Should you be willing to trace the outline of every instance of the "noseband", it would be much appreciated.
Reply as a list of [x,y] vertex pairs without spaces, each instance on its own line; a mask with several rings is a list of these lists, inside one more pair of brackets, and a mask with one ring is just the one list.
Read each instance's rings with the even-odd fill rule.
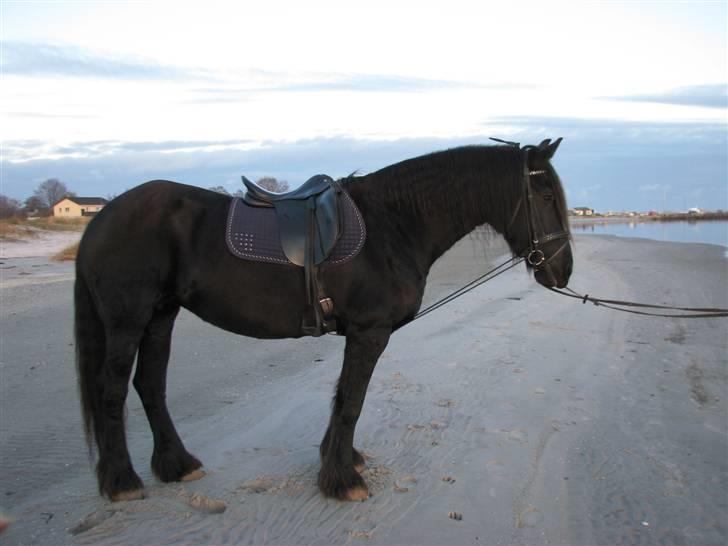
[[[529,247],[519,254],[536,270],[544,268],[550,273],[549,263],[564,250],[568,244],[569,234],[566,230],[545,233],[539,217],[535,212],[535,206],[530,177],[547,174],[546,170],[530,171],[528,165],[528,148],[523,148],[523,193],[516,206],[506,232],[510,230],[523,204],[524,196],[526,201],[525,212],[529,233]],[[564,243],[552,254],[547,259],[541,247],[550,242],[559,239],[566,239]]]

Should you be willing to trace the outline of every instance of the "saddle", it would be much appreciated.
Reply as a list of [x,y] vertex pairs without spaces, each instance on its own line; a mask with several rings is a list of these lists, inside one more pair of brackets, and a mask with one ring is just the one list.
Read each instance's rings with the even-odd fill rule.
[[[318,265],[328,257],[339,238],[342,224],[339,211],[339,195],[342,191],[340,185],[327,175],[315,175],[300,187],[287,193],[280,194],[267,191],[243,176],[241,178],[247,190],[243,197],[244,202],[255,207],[269,207],[275,209],[278,225],[281,245],[288,260],[295,265],[306,267],[307,259],[311,259],[314,265]],[[306,254],[310,249],[310,257]]]
[[326,295],[319,276],[321,266],[347,262],[360,251],[365,238],[364,226],[358,209],[341,185],[327,175],[316,175],[298,188],[287,193],[279,194],[265,190],[243,176],[242,180],[246,188],[244,196],[231,202],[228,218],[227,240],[229,249],[238,257],[251,260],[294,265],[303,268],[306,293],[306,308],[300,329],[304,335],[318,336],[336,329],[333,300]]

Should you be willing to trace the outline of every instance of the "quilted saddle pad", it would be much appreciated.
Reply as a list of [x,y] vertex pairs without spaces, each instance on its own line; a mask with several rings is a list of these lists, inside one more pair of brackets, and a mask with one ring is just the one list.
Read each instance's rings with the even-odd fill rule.
[[[226,234],[226,243],[231,253],[237,257],[247,260],[290,265],[295,265],[288,260],[282,248],[277,221],[276,211],[272,208],[250,206],[240,198],[234,198],[229,206]],[[347,262],[357,255],[363,246],[366,239],[366,230],[364,222],[357,207],[346,191],[342,191],[339,204],[342,222],[341,236],[328,257],[321,265],[337,265]]]

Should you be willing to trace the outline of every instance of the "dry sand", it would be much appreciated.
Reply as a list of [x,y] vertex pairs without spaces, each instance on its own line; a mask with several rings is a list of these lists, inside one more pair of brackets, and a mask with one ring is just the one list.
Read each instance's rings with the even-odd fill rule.
[[18,240],[4,241],[0,241],[0,260],[10,258],[50,257],[67,247],[79,241],[82,235],[82,231],[59,231],[57,232],[36,230],[37,237]]
[[[99,497],[83,443],[73,367],[72,320],[72,266],[38,258],[6,259],[0,284],[2,329],[0,441],[0,505],[16,520],[0,541],[10,544],[534,544],[725,544],[728,479],[726,321],[642,318],[580,304],[542,289],[520,269],[506,274],[394,335],[375,372],[354,443],[370,457],[365,475],[374,496],[362,503],[342,503],[322,498],[315,487],[319,443],[328,420],[330,398],[339,372],[343,341],[336,337],[265,342],[234,336],[183,313],[177,321],[169,379],[169,406],[187,447],[204,462],[208,475],[198,482],[166,485],[155,481],[150,472],[151,436],[139,399],[132,391],[128,404],[128,438],[135,467],[147,485],[147,500],[111,504]],[[598,295],[686,305],[728,307],[728,267],[721,247],[577,235],[573,288]],[[429,299],[450,290],[484,270],[483,251],[496,258],[499,252],[480,238],[466,238],[436,266],[429,282]]]

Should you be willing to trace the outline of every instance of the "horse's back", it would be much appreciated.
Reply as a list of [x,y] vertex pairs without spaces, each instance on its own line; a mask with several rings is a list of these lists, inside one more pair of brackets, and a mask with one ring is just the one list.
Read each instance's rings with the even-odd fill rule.
[[106,247],[114,246],[113,237],[120,237],[127,242],[126,247],[136,240],[143,239],[147,246],[174,232],[178,233],[191,222],[199,221],[199,216],[206,216],[210,218],[223,218],[231,197],[197,187],[164,180],[154,180],[140,185],[115,198],[100,211],[89,224],[83,237],[80,253],[87,247],[101,244]]
[[164,282],[174,268],[181,252],[200,246],[200,240],[206,238],[206,232],[222,229],[230,197],[197,187],[161,180],[155,180],[140,185],[115,198],[94,217],[87,227],[79,247],[76,264],[77,276],[123,285],[129,282],[148,283],[153,279],[158,283]]

